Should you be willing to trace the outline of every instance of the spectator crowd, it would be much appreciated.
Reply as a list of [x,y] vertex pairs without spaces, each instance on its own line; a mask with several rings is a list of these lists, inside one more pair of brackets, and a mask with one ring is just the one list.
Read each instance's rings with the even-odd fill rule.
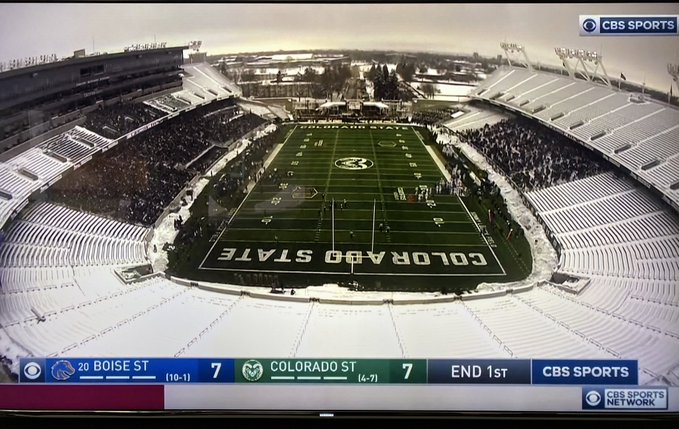
[[451,112],[447,110],[424,110],[422,111],[414,112],[412,116],[411,122],[413,123],[425,125],[434,125],[441,122],[451,119]]
[[111,215],[128,221],[149,225],[153,224],[162,212],[188,182],[209,163],[203,161],[203,156],[208,156],[211,164],[222,151],[208,150],[216,144],[224,145],[240,137],[266,121],[253,113],[234,117],[234,109],[224,109],[233,104],[233,100],[224,100],[183,114],[119,144],[112,149],[98,156],[62,179],[50,188],[49,193],[51,199],[93,212]]
[[604,172],[608,169],[596,155],[565,137],[549,130],[538,124],[522,118],[515,119],[504,120],[492,125],[486,125],[482,128],[458,131],[457,136],[477,149],[493,164],[500,169],[523,191],[535,190],[576,180]]
[[102,107],[87,114],[83,127],[98,134],[108,138],[115,139],[166,115],[166,113],[141,103],[125,103]]

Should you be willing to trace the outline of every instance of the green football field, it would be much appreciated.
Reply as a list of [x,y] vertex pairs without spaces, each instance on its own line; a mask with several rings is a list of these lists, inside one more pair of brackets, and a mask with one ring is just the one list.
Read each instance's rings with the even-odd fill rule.
[[[392,285],[421,285],[430,290],[442,286],[468,286],[484,281],[505,281],[517,279],[508,252],[499,252],[494,240],[485,238],[476,223],[483,217],[472,214],[457,195],[435,192],[435,186],[446,179],[423,140],[420,128],[397,125],[359,125],[291,125],[267,169],[219,233],[198,268],[202,274],[222,274],[225,280],[232,280],[235,272],[245,276],[276,275],[286,285],[303,285],[352,281],[378,288],[388,288]],[[427,187],[431,192],[418,198]]]

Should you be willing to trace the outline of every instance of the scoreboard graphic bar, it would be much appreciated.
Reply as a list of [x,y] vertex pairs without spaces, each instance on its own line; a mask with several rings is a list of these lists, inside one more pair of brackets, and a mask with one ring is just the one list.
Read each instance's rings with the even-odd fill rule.
[[22,358],[20,364],[21,368],[19,376],[20,383],[134,383],[141,384],[200,383],[234,383],[234,359],[194,359],[170,358]]
[[254,358],[248,359],[210,358],[22,358],[20,362],[19,383],[76,384],[192,384],[198,383],[243,384],[259,383],[356,384],[456,384],[509,385],[638,385],[638,363],[634,360],[573,360],[509,359],[347,359]]
[[423,359],[416,360],[382,359],[251,359],[236,361],[236,371],[235,378],[236,382],[301,383],[411,383],[423,384],[427,382],[427,361]]

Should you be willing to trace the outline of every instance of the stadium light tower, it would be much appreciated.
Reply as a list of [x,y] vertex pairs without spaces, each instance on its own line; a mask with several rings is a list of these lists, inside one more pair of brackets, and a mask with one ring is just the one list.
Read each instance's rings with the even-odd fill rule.
[[[573,49],[556,47],[555,52],[572,78],[579,74],[588,81],[594,81],[597,79],[604,83],[606,86],[611,87],[610,79],[605,69],[602,56],[599,52],[580,49]],[[593,64],[594,67],[591,71],[586,64]],[[598,71],[601,67],[601,72]]]
[[[512,65],[510,53],[519,53],[523,55],[523,61],[519,57],[518,62],[524,65],[530,72],[534,72],[532,66],[527,54],[524,46],[520,44],[515,43],[501,42],[500,46],[505,53],[508,62],[511,67]],[[515,59],[515,63],[517,62]]]
[[198,52],[199,50],[202,45],[202,41],[190,41],[188,44],[189,49],[193,50],[194,52]]
[[[667,68],[669,74],[671,75],[673,83],[677,86],[678,92],[677,90],[677,94],[679,94],[679,64],[674,64],[668,63]],[[672,92],[672,83],[670,86],[670,91],[668,94],[668,102],[669,104],[670,100]]]

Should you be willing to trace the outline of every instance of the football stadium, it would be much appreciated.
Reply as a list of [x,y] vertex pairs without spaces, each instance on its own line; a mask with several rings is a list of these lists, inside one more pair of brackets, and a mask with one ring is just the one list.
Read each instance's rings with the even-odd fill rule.
[[[679,386],[679,150],[678,65],[666,66],[674,82],[669,93],[658,95],[623,76],[608,76],[601,52],[558,47],[551,55],[564,66],[553,69],[530,61],[531,46],[497,40],[498,57],[481,61],[476,53],[435,71],[427,55],[338,52],[207,56],[199,43],[134,45],[109,53],[76,52],[67,58],[42,57],[0,67],[0,356],[2,381],[18,381],[21,357],[144,356],[151,357],[366,358],[637,359],[640,386]],[[340,84],[319,96],[315,92],[330,72]],[[442,95],[452,78],[465,94]],[[407,73],[409,62],[417,63],[420,71]]]

